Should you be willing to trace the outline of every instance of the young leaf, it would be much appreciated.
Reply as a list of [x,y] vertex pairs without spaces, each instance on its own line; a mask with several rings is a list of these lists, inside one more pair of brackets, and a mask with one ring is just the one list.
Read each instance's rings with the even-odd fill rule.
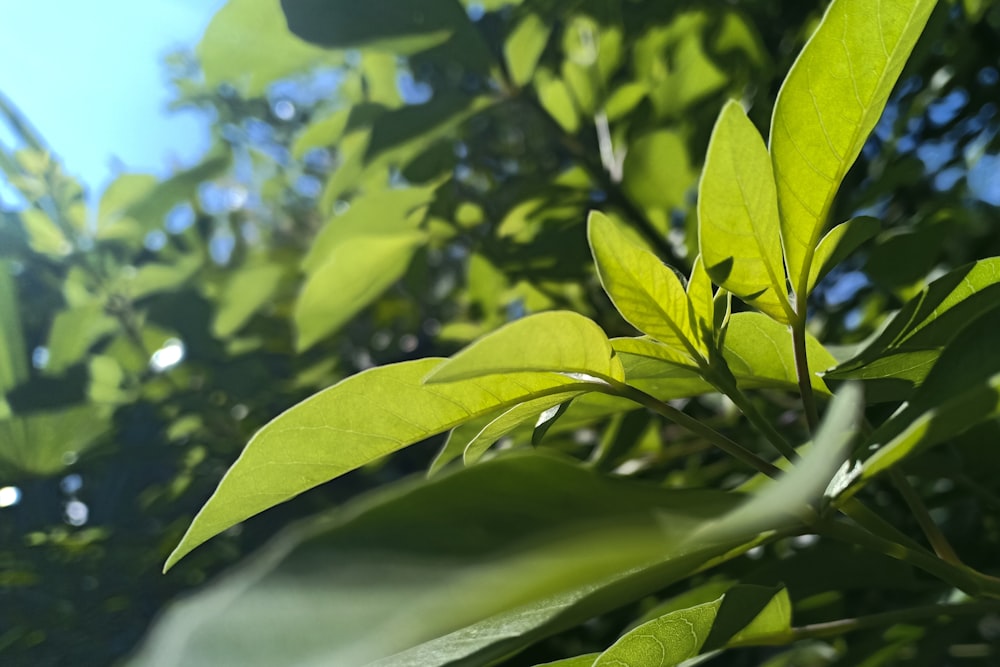
[[861,216],[849,220],[834,227],[824,236],[817,246],[810,270],[809,279],[807,283],[807,293],[811,292],[822,277],[864,243],[875,236],[879,232],[881,224],[877,219],[866,216]]
[[165,565],[167,570],[188,552],[223,530],[314,487],[393,452],[476,417],[541,396],[587,389],[589,385],[558,374],[515,374],[436,385],[423,385],[421,379],[444,360],[432,358],[374,368],[346,379],[291,408],[263,427],[251,440],[192,523]]
[[140,664],[153,664],[158,658],[185,665],[214,664],[212,656],[236,654],[243,667],[283,664],[376,665],[383,667],[433,667],[456,664],[494,664],[533,643],[642,596],[702,568],[738,555],[757,542],[693,543],[681,539],[688,531],[733,509],[739,496],[716,491],[673,490],[602,476],[564,459],[533,452],[503,457],[427,481],[419,480],[380,490],[278,538],[269,549],[237,571],[175,606],[162,618],[142,652]]
[[439,383],[491,375],[518,372],[554,372],[583,374],[603,380],[624,381],[624,372],[612,349],[610,342],[599,326],[587,318],[569,311],[553,311],[533,315],[511,322],[473,343],[436,368],[424,381],[431,383]]
[[658,667],[675,667],[682,662],[698,655],[711,630],[715,617],[722,602],[721,598],[711,602],[671,613],[642,625],[621,638],[595,660],[594,667],[619,667],[623,665],[654,665]]
[[702,256],[698,255],[695,259],[687,287],[687,294],[691,310],[691,320],[704,344],[710,348],[715,344],[715,308],[712,281],[706,269]]
[[588,238],[602,285],[617,309],[627,321],[641,331],[687,356],[693,362],[698,350],[706,350],[692,325],[688,297],[677,275],[650,252],[633,244],[604,214],[593,210],[590,215],[588,225]]
[[464,464],[470,465],[478,461],[489,448],[502,437],[521,426],[535,423],[543,412],[560,405],[583,393],[578,391],[551,395],[531,400],[513,407],[492,421],[470,440],[464,448]]
[[337,246],[326,261],[309,276],[296,303],[294,317],[297,333],[296,347],[298,351],[306,350],[336,331],[404,275],[415,252],[425,240],[423,233],[405,233],[392,236],[361,236],[348,239]]
[[778,94],[771,125],[770,145],[781,215],[781,234],[789,276],[794,290],[804,296],[814,260],[814,254],[836,192],[881,115],[893,87],[936,2],[932,0],[835,0],[829,7],[824,18],[793,65]]
[[788,296],[782,255],[776,190],[768,152],[761,136],[738,103],[730,100],[724,107],[713,130],[699,187],[698,204],[698,225],[699,249],[708,272],[714,282],[782,323],[790,323],[794,315]]
[[600,653],[592,653],[537,665],[534,667],[593,667],[594,661],[599,657]]

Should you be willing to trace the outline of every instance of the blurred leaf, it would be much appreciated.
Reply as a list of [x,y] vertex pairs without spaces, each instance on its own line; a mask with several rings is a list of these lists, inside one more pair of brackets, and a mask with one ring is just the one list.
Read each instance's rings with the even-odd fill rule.
[[231,163],[228,155],[221,157],[209,157],[194,167],[179,172],[158,184],[144,195],[133,200],[122,212],[123,216],[137,221],[143,230],[157,229],[161,225],[168,212],[176,205],[190,200],[195,197],[199,186],[221,175]]
[[433,370],[424,380],[428,383],[444,383],[489,375],[525,372],[551,372],[589,375],[601,380],[624,381],[624,375],[620,361],[615,356],[609,340],[599,326],[584,316],[568,311],[554,311],[532,315],[507,324],[473,343]]
[[292,156],[299,161],[312,149],[321,148],[331,148],[335,146],[346,130],[351,110],[350,108],[343,108],[336,111],[320,119],[310,122],[296,138],[292,147]]
[[229,527],[320,484],[402,448],[482,415],[535,397],[572,390],[589,390],[590,386],[563,375],[538,373],[488,377],[436,385],[424,385],[421,380],[444,360],[431,358],[379,367],[351,377],[293,407],[269,423],[255,435],[191,525],[185,536],[167,561],[167,569],[196,546]]
[[123,174],[114,180],[102,193],[98,210],[96,235],[98,239],[121,239],[141,242],[149,227],[145,227],[126,215],[127,211],[150,195],[157,185],[158,179],[150,174]]
[[807,282],[807,292],[811,292],[820,279],[834,267],[843,261],[855,250],[878,233],[882,225],[876,218],[861,216],[849,220],[834,227],[819,242],[811,265],[809,278]]
[[36,252],[54,257],[63,257],[69,254],[73,249],[72,245],[58,225],[46,214],[38,209],[31,208],[19,212],[22,222],[27,233],[29,245]]
[[330,48],[342,49],[356,47],[391,50],[401,55],[416,53],[442,43],[452,34],[461,30],[474,30],[464,10],[456,0],[432,0],[416,5],[388,0],[371,0],[362,5],[344,0],[280,0],[290,30],[306,41]]
[[880,0],[836,0],[790,70],[781,88],[774,109],[770,140],[781,215],[782,242],[793,290],[805,294],[816,249],[837,190],[877,122],[898,77],[935,4],[935,0],[902,0],[887,5]]
[[226,338],[236,333],[250,320],[253,315],[266,305],[271,303],[285,274],[284,268],[277,264],[262,264],[241,269],[233,274],[227,281],[218,298],[218,308],[215,313],[212,328],[213,335],[219,338]]
[[588,225],[588,236],[601,283],[617,309],[627,321],[638,329],[693,360],[698,351],[706,347],[692,324],[687,295],[677,275],[653,254],[629,241],[609,218],[597,211],[591,213]]
[[29,377],[28,355],[26,350],[15,283],[9,262],[0,261],[0,405],[4,400],[4,395]]
[[199,253],[186,253],[175,262],[171,264],[151,262],[140,266],[127,285],[131,297],[138,300],[154,294],[173,291],[177,290],[195,276],[204,263],[204,257]]
[[594,662],[600,654],[598,653],[593,653],[537,665],[534,667],[593,667]]
[[28,477],[46,477],[60,474],[82,454],[95,444],[96,440],[110,427],[110,421],[104,412],[91,405],[78,405],[73,407],[28,413],[0,420],[0,472],[6,480]]
[[359,236],[372,237],[380,235],[405,237],[414,234],[424,218],[427,206],[433,199],[434,187],[426,188],[405,188],[369,192],[354,198],[346,212],[331,218],[325,225],[313,241],[301,266],[310,275],[328,264],[338,247],[348,240]]
[[698,172],[693,168],[684,140],[677,133],[666,130],[659,130],[641,136],[630,142],[624,165],[623,187],[628,196],[648,213],[659,211],[659,215],[653,215],[661,233],[666,233],[669,213],[675,209],[686,209],[688,195],[694,188]]
[[548,42],[553,27],[548,24],[536,13],[528,13],[511,32],[504,44],[504,54],[512,81],[519,86],[523,86],[531,81],[537,64]]
[[335,332],[364,308],[369,305],[404,275],[415,252],[426,241],[423,233],[405,233],[391,236],[360,236],[349,238],[335,247],[323,264],[311,272],[304,285],[295,306],[294,319],[297,332],[296,347],[299,351],[307,350],[321,340]]
[[371,162],[380,157],[392,161],[407,162],[439,139],[455,132],[457,128],[474,114],[490,105],[492,100],[484,96],[476,97],[455,93],[441,93],[420,105],[411,105],[385,112],[373,120],[371,128],[371,138],[366,149],[365,160]]
[[789,301],[782,255],[776,192],[768,153],[761,136],[738,102],[730,100],[724,107],[713,130],[698,195],[698,230],[699,248],[709,274],[714,282],[779,321],[788,324],[795,315]]
[[719,492],[669,490],[602,477],[559,459],[535,454],[527,456],[509,456],[430,481],[398,486],[354,502],[343,511],[286,536],[248,566],[176,608],[160,623],[142,655],[144,665],[161,658],[162,664],[207,665],[242,665],[369,664],[381,667],[492,664],[543,638],[641,595],[653,584],[661,586],[694,570],[745,551],[743,544],[691,543],[681,538],[688,530],[733,508],[735,497]]
[[570,91],[565,82],[544,68],[536,72],[535,83],[535,89],[541,105],[563,130],[570,134],[574,134],[579,130],[580,122]]
[[120,328],[116,318],[106,314],[102,302],[92,302],[85,305],[62,310],[57,313],[50,329],[46,345],[48,352],[48,359],[45,368],[46,373],[60,374],[84,358],[95,344]]
[[306,71],[319,64],[335,65],[340,63],[342,56],[308,44],[299,39],[288,31],[279,0],[230,0],[212,18],[197,48],[197,55],[205,75],[205,84],[213,90],[224,84],[233,85],[245,99],[262,96],[273,82]]

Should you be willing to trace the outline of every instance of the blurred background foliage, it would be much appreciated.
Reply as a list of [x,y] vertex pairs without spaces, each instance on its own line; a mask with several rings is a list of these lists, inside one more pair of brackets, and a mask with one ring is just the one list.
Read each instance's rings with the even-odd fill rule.
[[[11,665],[109,665],[129,654],[163,605],[254,550],[281,525],[427,466],[442,442],[437,440],[315,490],[209,542],[166,576],[159,573],[166,554],[254,431],[284,409],[347,375],[377,364],[452,352],[477,336],[526,313],[566,307],[594,318],[612,335],[630,334],[598,287],[585,242],[585,213],[597,208],[615,217],[670,264],[686,274],[693,256],[694,195],[708,137],[723,101],[737,97],[764,132],[782,78],[826,3],[797,1],[511,0],[346,3],[338,0],[231,0],[217,13],[196,48],[166,58],[177,106],[211,112],[213,145],[200,164],[165,179],[142,173],[123,173],[87,206],[83,188],[12,102],[0,97],[0,118],[17,141],[0,149],[0,421],[0,663]],[[822,341],[841,346],[866,339],[893,309],[948,267],[999,253],[1000,151],[997,98],[1000,85],[1000,4],[988,0],[941,1],[884,116],[841,192],[834,223],[863,212],[881,219],[882,230],[870,246],[826,279],[814,298],[811,328]],[[632,414],[608,423],[563,419],[545,443],[584,459],[599,450],[603,466],[677,486],[718,485],[732,479],[734,468],[700,441],[646,414]],[[1000,506],[999,457],[960,442],[916,460],[931,505],[972,565],[989,560],[1000,526],[987,516],[988,535],[977,534],[984,515]],[[781,569],[795,599],[797,619],[878,610],[885,582],[910,576],[875,563],[865,576],[843,572],[823,583],[809,578],[819,556],[805,544],[778,546],[727,568]],[[900,635],[886,661],[909,655],[908,664],[944,665],[951,645],[983,640],[972,622],[949,625],[947,642],[920,628]],[[767,664],[859,664],[887,647],[873,632],[870,644],[803,646]],[[622,628],[609,618],[549,643],[561,650],[599,647]],[[730,405],[711,396],[691,401],[689,412],[728,429],[743,429]],[[875,502],[901,526],[913,521],[896,497],[881,493]],[[787,398],[776,394],[762,408],[787,423]],[[991,424],[963,437],[969,442],[999,435]],[[950,483],[933,486],[939,471],[948,470]],[[515,432],[508,444],[525,443],[530,433]]]

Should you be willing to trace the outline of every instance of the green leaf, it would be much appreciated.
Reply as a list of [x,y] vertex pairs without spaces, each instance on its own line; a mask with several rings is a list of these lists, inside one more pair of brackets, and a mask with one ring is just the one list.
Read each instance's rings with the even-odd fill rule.
[[538,398],[520,404],[511,408],[492,421],[469,441],[464,448],[464,464],[470,465],[478,461],[493,444],[506,435],[516,429],[527,424],[534,425],[547,410],[563,404],[584,392],[575,391]]
[[241,269],[233,274],[227,281],[218,298],[218,305],[212,325],[213,335],[219,338],[226,338],[238,332],[251,318],[259,310],[271,302],[280,285],[285,273],[284,268],[277,264],[262,264]]
[[535,642],[644,595],[694,571],[740,554],[754,543],[688,543],[683,537],[694,528],[731,510],[739,498],[716,491],[678,491],[601,476],[558,457],[532,454],[511,455],[431,480],[405,483],[353,501],[329,516],[286,534],[255,560],[167,612],[140,655],[140,664],[151,664],[158,658],[193,667],[234,663],[246,667],[281,664],[373,665],[386,667],[494,664]]
[[292,147],[292,155],[296,160],[300,160],[311,150],[317,148],[331,148],[338,142],[343,135],[348,125],[351,109],[346,108],[335,111],[326,117],[310,122],[296,138]]
[[623,177],[622,186],[629,198],[646,212],[661,233],[666,234],[668,230],[670,212],[676,209],[686,210],[688,196],[695,187],[698,172],[691,164],[691,159],[684,139],[679,133],[666,130],[658,130],[640,136],[629,142],[627,154],[623,163]]
[[700,539],[724,539],[736,533],[777,531],[809,523],[827,501],[827,494],[834,495],[838,489],[831,489],[831,483],[850,453],[851,446],[860,431],[864,405],[861,388],[856,384],[847,384],[834,397],[817,432],[812,447],[790,471],[773,481],[761,475],[756,478],[766,485],[738,509],[713,523],[708,523],[698,529],[694,535]]
[[864,464],[860,480],[866,480],[892,466],[913,453],[954,437],[987,419],[995,417],[1000,411],[1000,349],[996,344],[996,332],[1000,326],[1000,309],[994,309],[977,318],[949,343],[909,401],[871,436],[870,445],[878,448]]
[[0,474],[7,480],[28,477],[46,477],[61,474],[82,454],[95,445],[97,441],[111,426],[110,420],[105,411],[88,404],[64,408],[41,411],[0,419]]
[[474,29],[461,5],[454,0],[430,0],[418,6],[393,0],[373,0],[362,4],[341,0],[280,0],[290,30],[306,41],[330,48],[343,49],[358,47],[390,50],[402,55],[416,53],[442,43],[457,31]]
[[635,245],[602,213],[594,211],[590,215],[588,225],[588,237],[601,282],[612,301],[625,320],[644,333],[688,356],[693,364],[698,351],[705,349],[691,322],[691,314],[687,295],[677,275],[650,252]]
[[45,369],[46,373],[59,374],[83,359],[95,344],[112,333],[119,331],[119,325],[116,319],[106,314],[102,302],[93,302],[78,307],[65,309],[58,312],[50,329],[46,345],[49,355]]
[[907,303],[877,337],[858,355],[826,374],[828,378],[865,380],[869,401],[907,398],[923,381],[945,347],[967,326],[981,315],[995,309],[1000,292],[1000,258],[989,258],[959,268],[934,281],[922,292]]
[[324,263],[313,271],[306,281],[295,305],[294,320],[297,332],[296,347],[301,353],[336,331],[376,299],[404,275],[415,252],[426,241],[422,232],[391,236],[362,236],[351,238],[337,245]]
[[825,235],[818,245],[811,265],[809,279],[807,283],[807,293],[811,292],[820,279],[864,243],[874,237],[880,231],[881,223],[876,218],[861,216],[849,220],[834,227]]
[[30,247],[36,252],[54,257],[64,257],[72,251],[72,245],[58,225],[40,209],[30,208],[19,212],[22,223],[27,234]]
[[477,417],[547,394],[589,389],[588,385],[563,375],[538,373],[498,376],[427,386],[421,380],[444,360],[433,358],[375,368],[351,377],[319,393],[278,416],[255,435],[196,518],[166,564],[167,569],[195,547],[225,529],[305,491],[402,448]]
[[900,0],[888,3],[881,0],[835,0],[791,69],[777,96],[770,134],[771,150],[781,215],[781,232],[787,267],[794,291],[805,294],[814,259],[814,254],[838,188],[879,119],[893,87],[936,2],[932,0]]
[[738,102],[730,101],[724,107],[713,130],[699,187],[698,204],[699,249],[708,272],[714,282],[780,322],[789,323],[795,315],[789,302],[782,255],[776,190],[768,152],[760,135]]
[[425,216],[427,206],[433,199],[434,188],[407,188],[403,189],[376,190],[354,198],[345,212],[330,219],[315,238],[301,266],[308,273],[313,273],[326,264],[339,245],[352,238],[362,236],[404,236],[417,230]]
[[712,281],[706,269],[702,256],[698,255],[695,259],[687,287],[687,294],[691,310],[691,320],[697,329],[700,338],[707,348],[711,348],[715,341],[715,308]]
[[624,381],[624,372],[620,362],[615,356],[609,340],[599,326],[587,318],[569,311],[553,311],[532,315],[507,324],[456,353],[450,360],[434,369],[424,381],[430,383],[440,383],[498,374],[522,372],[548,372],[569,373],[591,376],[600,380]]
[[643,625],[625,635],[598,657],[593,667],[674,667],[682,662],[698,655],[711,629],[722,600],[721,598],[715,601],[671,613]]
[[511,79],[517,86],[523,86],[531,80],[538,62],[545,48],[552,30],[552,24],[545,22],[537,13],[528,13],[512,31],[504,44],[504,53]]
[[592,667],[595,660],[599,657],[600,653],[592,653],[537,665],[534,667]]
[[575,134],[580,128],[580,120],[569,89],[564,81],[543,68],[538,71],[535,77],[535,88],[541,105],[563,130],[570,134]]
[[[745,312],[733,314],[730,318],[723,353],[731,371],[743,387],[760,387],[773,386],[789,388],[797,386],[794,352],[791,334],[787,327],[762,314]],[[828,397],[831,393],[819,373],[836,365],[836,359],[812,336],[807,334],[806,349],[810,372],[810,382],[815,392]]]
[[735,586],[715,600],[670,612],[637,627],[623,636],[593,663],[593,667],[629,666],[634,667],[673,667],[701,654],[719,650],[731,644],[759,643],[766,637],[782,637],[791,628],[791,607],[786,590],[757,586]]
[[4,395],[29,377],[28,357],[21,326],[20,311],[14,278],[11,274],[9,262],[0,261],[0,404],[2,404]]
[[230,155],[222,156],[209,157],[194,167],[179,172],[148,190],[145,195],[135,199],[121,212],[122,216],[137,221],[143,230],[158,228],[172,208],[178,204],[195,198],[199,186],[220,176],[230,165]]
[[[212,18],[196,50],[205,78],[205,84],[213,90],[226,83],[234,86],[244,98],[261,97],[272,83],[320,64],[334,65],[343,60],[342,54],[335,54],[304,42],[290,33],[286,25],[279,0],[230,0]],[[247,43],[252,43],[254,48],[247,48]]]
[[130,295],[133,299],[140,299],[154,294],[175,291],[187,283],[203,266],[205,259],[201,253],[191,252],[180,256],[178,260],[171,264],[153,262],[141,265],[129,282],[128,287]]
[[153,174],[123,174],[114,180],[103,192],[99,203],[97,219],[97,238],[104,240],[118,239],[141,242],[151,227],[144,227],[126,214],[129,209],[150,195],[157,185],[158,180]]

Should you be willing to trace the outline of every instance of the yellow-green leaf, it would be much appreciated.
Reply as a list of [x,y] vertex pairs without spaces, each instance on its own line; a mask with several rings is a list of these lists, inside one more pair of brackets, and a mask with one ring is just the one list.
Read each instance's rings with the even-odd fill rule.
[[692,324],[687,294],[677,275],[652,253],[633,244],[604,213],[593,211],[589,218],[588,237],[601,282],[616,308],[628,322],[644,333],[688,356],[693,360],[698,350],[705,349]]
[[783,323],[789,323],[794,315],[788,297],[782,254],[776,190],[768,152],[759,133],[738,102],[730,101],[724,106],[713,131],[699,188],[698,205],[699,250],[712,280],[745,301]]
[[543,373],[514,374],[431,385],[422,384],[422,379],[444,360],[437,357],[373,368],[349,378],[291,408],[263,427],[252,439],[220,483],[166,563],[167,569],[192,549],[227,528],[314,487],[396,451],[476,417],[544,395],[588,388],[586,384],[563,375]]
[[624,381],[624,372],[606,336],[599,326],[587,318],[575,313],[566,311],[553,311],[533,315],[509,323],[462,350],[445,363],[437,367],[425,380],[429,383],[449,382],[488,375],[523,372],[550,372],[569,373],[590,376],[600,380]]
[[838,188],[879,119],[893,87],[936,2],[931,0],[835,0],[791,69],[778,94],[771,125],[770,141],[780,209],[782,238],[789,275],[795,292],[805,293],[817,245]]
[[525,16],[512,31],[504,44],[504,54],[512,81],[519,86],[523,86],[531,80],[536,66],[546,46],[553,26],[545,22],[537,13],[530,13]]

